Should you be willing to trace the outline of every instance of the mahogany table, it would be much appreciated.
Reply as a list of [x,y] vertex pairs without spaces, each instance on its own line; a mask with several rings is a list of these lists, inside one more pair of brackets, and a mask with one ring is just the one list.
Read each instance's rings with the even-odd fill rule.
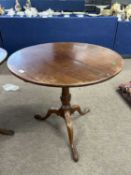
[[120,72],[123,66],[123,60],[121,56],[115,52],[109,49],[99,46],[81,43],[65,42],[67,43],[54,43],[42,44],[22,49],[16,52],[9,57],[8,63],[8,67],[12,73],[23,80],[36,84],[45,86],[58,87],[62,88],[62,94],[60,98],[62,103],[61,107],[58,109],[49,109],[47,113],[44,117],[37,114],[35,118],[39,120],[44,120],[48,118],[53,113],[63,118],[65,121],[67,128],[71,150],[74,161],[78,161],[78,154],[74,143],[73,134],[73,127],[72,122],[71,115],[76,111],[82,115],[86,114],[90,110],[88,109],[83,112],[79,105],[70,105],[71,95],[69,92],[69,87],[77,87],[90,85],[104,81],[114,76]]
[[[0,48],[0,64],[4,63],[2,62],[5,61],[6,57],[7,59],[7,54],[6,50],[5,50],[2,48]],[[13,135],[14,133],[14,131],[1,128],[0,129],[0,134],[9,135]]]

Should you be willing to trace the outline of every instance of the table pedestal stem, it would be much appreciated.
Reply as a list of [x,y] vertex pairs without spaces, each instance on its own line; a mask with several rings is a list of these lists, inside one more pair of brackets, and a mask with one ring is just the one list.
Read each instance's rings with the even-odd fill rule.
[[50,115],[54,113],[55,114],[63,118],[65,121],[68,133],[69,141],[70,145],[73,158],[74,161],[78,161],[78,154],[74,143],[73,134],[73,126],[72,122],[71,115],[72,114],[77,111],[80,115],[83,115],[87,113],[88,111],[89,113],[89,109],[84,112],[81,109],[79,105],[73,105],[72,107],[70,103],[71,99],[71,94],[69,92],[69,88],[67,87],[62,87],[62,94],[60,98],[62,103],[62,106],[58,109],[49,109],[46,115],[45,116],[45,117],[40,116],[39,114],[35,115],[35,118],[39,120],[46,120],[49,116],[50,118]]

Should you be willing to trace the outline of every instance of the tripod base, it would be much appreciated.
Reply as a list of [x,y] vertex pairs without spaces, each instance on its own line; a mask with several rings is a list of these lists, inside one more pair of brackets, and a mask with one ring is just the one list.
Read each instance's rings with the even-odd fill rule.
[[86,111],[82,111],[79,105],[75,105],[71,106],[70,104],[71,96],[69,92],[69,88],[65,87],[62,88],[62,93],[61,100],[62,104],[61,108],[57,109],[49,109],[47,113],[44,117],[40,116],[39,114],[35,115],[35,118],[38,120],[45,120],[51,116],[51,114],[56,114],[58,116],[62,117],[65,121],[67,129],[69,140],[71,150],[73,159],[74,161],[78,161],[78,153],[76,147],[74,143],[73,134],[73,125],[71,117],[71,114],[75,113],[73,112],[77,112],[81,115],[84,115],[91,110],[87,109]]

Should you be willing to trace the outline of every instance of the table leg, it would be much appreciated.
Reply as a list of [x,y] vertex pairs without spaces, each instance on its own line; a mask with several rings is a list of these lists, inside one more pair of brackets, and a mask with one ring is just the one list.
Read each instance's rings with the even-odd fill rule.
[[9,136],[14,135],[14,131],[13,130],[9,130],[0,128],[0,134],[7,135],[11,135]]
[[78,155],[75,144],[74,145],[73,136],[73,127],[72,120],[70,114],[70,112],[69,111],[65,111],[65,113],[64,118],[66,123],[68,134],[70,145],[72,153],[73,159],[73,160],[77,162],[78,160]]
[[86,113],[90,112],[90,109],[85,109],[85,111],[82,111],[80,106],[78,105],[75,105],[71,106],[71,113],[77,112],[81,115],[85,115]]
[[49,118],[53,113],[57,115],[59,115],[59,110],[57,109],[49,109],[46,115],[43,117],[41,115],[37,114],[33,117],[35,117],[35,119],[40,120],[45,120]]
[[71,106],[70,104],[71,98],[71,94],[69,92],[69,88],[67,87],[63,87],[62,90],[62,94],[60,98],[62,103],[62,106],[58,109],[49,109],[47,113],[44,117],[38,114],[34,116],[36,119],[41,120],[45,120],[50,117],[52,113],[56,114],[56,115],[61,117],[65,120],[67,128],[70,144],[73,158],[74,161],[78,161],[78,155],[75,145],[73,141],[73,129],[71,115],[72,114],[77,111],[80,115],[83,115],[90,111],[88,108],[87,110],[83,112],[80,107],[79,105],[75,105]]

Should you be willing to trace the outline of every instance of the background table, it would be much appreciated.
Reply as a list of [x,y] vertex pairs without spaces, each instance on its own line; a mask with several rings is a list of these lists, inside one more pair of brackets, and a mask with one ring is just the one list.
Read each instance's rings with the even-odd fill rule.
[[[6,50],[5,50],[2,48],[0,48],[0,65],[4,60],[5,62],[6,57],[7,59],[7,54]],[[8,130],[0,128],[0,134],[9,135],[13,135],[14,133],[14,131],[10,130]]]
[[104,81],[114,76],[120,72],[123,66],[123,61],[120,55],[113,51],[109,49],[102,47],[94,45],[78,43],[70,43],[55,43],[43,44],[25,48],[16,52],[9,57],[8,63],[8,67],[12,73],[23,80],[36,84],[45,86],[60,87],[62,88],[62,93],[61,98],[62,106],[58,109],[49,109],[45,117],[41,117],[38,113],[35,117],[36,119],[43,120],[47,119],[52,113],[54,113],[61,117],[65,120],[69,137],[70,145],[74,161],[78,161],[78,155],[73,139],[73,128],[72,124],[71,115],[76,111],[83,115],[90,111],[89,109],[83,112],[79,105],[70,105],[71,95],[69,92],[69,87],[75,87],[91,85],[97,83]]
[[7,57],[7,51],[2,48],[0,48],[0,64],[2,64],[5,60]]
[[115,17],[92,17],[86,16],[82,18],[75,17],[65,18],[62,16],[58,17],[42,18],[38,17],[30,18],[23,17],[23,18],[16,16],[18,17],[1,16],[0,19],[0,25],[1,43],[3,43],[2,47],[3,47],[7,50],[9,54],[13,53],[13,52],[28,46],[44,43],[59,42],[82,42],[87,43],[96,44],[113,49],[114,43],[114,39],[116,34],[117,26],[117,18]]
[[130,20],[129,22],[123,21],[122,21],[118,22],[116,37],[114,46],[114,50],[115,50],[121,54],[127,57],[131,57],[131,31],[130,33],[131,29],[131,24]]

